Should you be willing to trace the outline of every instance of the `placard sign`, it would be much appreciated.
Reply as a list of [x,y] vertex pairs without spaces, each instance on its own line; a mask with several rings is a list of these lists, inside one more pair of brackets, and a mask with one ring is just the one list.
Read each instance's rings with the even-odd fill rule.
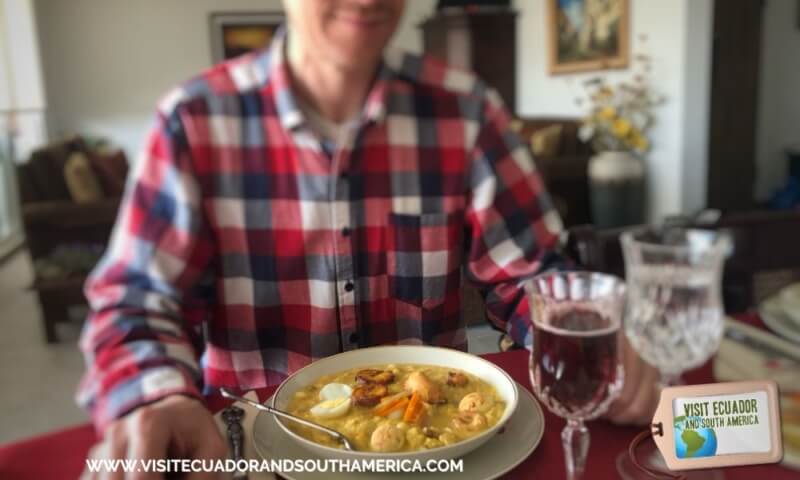
[[664,388],[653,422],[661,425],[661,435],[654,435],[654,439],[670,470],[679,470],[779,462],[783,457],[777,384],[771,381],[751,381]]

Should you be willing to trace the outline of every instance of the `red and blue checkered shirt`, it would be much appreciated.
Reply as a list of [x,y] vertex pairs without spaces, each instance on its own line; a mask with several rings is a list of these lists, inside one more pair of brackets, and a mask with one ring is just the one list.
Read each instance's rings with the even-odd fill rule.
[[528,308],[519,282],[539,272],[551,256],[562,228],[525,145],[511,132],[509,115],[496,94],[470,74],[422,57],[388,51],[354,128],[332,155],[309,128],[291,93],[283,35],[267,50],[219,65],[171,92],[162,102],[143,156],[134,164],[109,247],[84,289],[92,309],[80,342],[89,366],[77,397],[92,413],[98,428],[138,406],[176,392],[201,398],[201,390],[226,386],[245,390],[278,384],[292,372],[320,358],[345,350],[380,344],[408,343],[467,348],[467,338],[462,312],[462,281],[474,283],[485,297],[489,320],[521,344],[529,334]]

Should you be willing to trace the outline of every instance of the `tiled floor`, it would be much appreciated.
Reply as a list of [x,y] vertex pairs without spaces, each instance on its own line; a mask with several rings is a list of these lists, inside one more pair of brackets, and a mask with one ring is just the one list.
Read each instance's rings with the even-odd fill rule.
[[[0,444],[43,433],[86,421],[86,414],[76,406],[73,398],[75,389],[84,368],[82,357],[77,348],[76,343],[80,327],[80,318],[76,318],[75,324],[60,325],[58,332],[63,341],[56,345],[48,345],[44,342],[39,317],[39,307],[34,295],[25,288],[30,285],[32,274],[29,256],[24,251],[15,255],[0,265]],[[479,354],[497,351],[498,333],[487,326],[472,327],[469,332],[470,351]]]
[[0,266],[0,444],[10,441],[60,428],[85,421],[87,417],[75,404],[73,399],[75,388],[83,370],[83,360],[75,345],[81,323],[63,325],[58,332],[64,340],[56,345],[47,345],[44,341],[39,316],[39,307],[34,294],[25,288],[30,285],[32,276],[30,260],[26,252],[16,254]]

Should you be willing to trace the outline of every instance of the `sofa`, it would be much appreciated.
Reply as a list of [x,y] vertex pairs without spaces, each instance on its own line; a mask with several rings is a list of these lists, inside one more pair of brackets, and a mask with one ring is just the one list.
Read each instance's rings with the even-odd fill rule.
[[[127,161],[122,151],[109,151],[90,147],[82,138],[74,137],[48,145],[35,151],[27,162],[17,167],[17,177],[22,219],[26,246],[33,260],[34,278],[31,288],[36,292],[40,304],[45,339],[49,344],[57,341],[56,324],[68,321],[70,307],[86,304],[82,289],[86,276],[99,258],[107,243],[115,220],[127,171]],[[82,178],[69,174],[76,173],[75,165],[82,168]]]

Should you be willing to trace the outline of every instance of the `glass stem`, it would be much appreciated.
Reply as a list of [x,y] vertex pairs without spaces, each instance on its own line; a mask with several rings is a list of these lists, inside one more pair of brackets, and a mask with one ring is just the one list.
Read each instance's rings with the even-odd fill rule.
[[580,480],[583,476],[586,459],[590,442],[590,437],[588,429],[582,421],[570,419],[561,434],[565,458],[567,477],[568,480]]

